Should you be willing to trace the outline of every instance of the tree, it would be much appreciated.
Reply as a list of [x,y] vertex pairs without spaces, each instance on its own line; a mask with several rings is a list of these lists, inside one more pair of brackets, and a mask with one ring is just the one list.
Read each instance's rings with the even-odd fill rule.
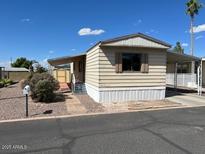
[[31,61],[23,57],[19,57],[21,58],[17,58],[15,62],[10,65],[13,67],[21,67],[25,68],[30,69],[30,68],[32,65],[33,61]]
[[184,54],[184,49],[182,47],[180,42],[177,42],[175,47],[174,48],[174,52],[182,54]]
[[47,72],[47,69],[42,66],[38,63],[35,69],[35,73],[43,73]]
[[202,7],[202,4],[198,2],[200,1],[196,0],[189,0],[186,4],[187,7],[186,12],[190,17],[191,19],[191,28],[190,26],[191,30],[191,54],[193,57],[194,53],[194,32],[193,28],[194,20],[195,15],[198,15],[199,9],[203,8]]

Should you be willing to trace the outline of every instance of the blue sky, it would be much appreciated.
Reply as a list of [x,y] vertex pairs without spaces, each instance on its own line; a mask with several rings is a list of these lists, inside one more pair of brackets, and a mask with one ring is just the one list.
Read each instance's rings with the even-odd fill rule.
[[[49,58],[76,54],[84,51],[98,41],[126,34],[141,32],[165,41],[175,46],[176,41],[182,42],[186,51],[189,54],[189,47],[190,37],[189,33],[190,19],[185,12],[185,6],[186,0],[170,0],[172,1],[158,0],[153,1],[149,0],[138,1],[140,0],[75,0],[0,0],[0,65],[7,65],[11,58],[14,60],[18,57],[22,56],[42,62]],[[195,55],[200,56],[205,56],[205,7],[196,18],[195,21]],[[200,1],[205,3],[205,1]]]

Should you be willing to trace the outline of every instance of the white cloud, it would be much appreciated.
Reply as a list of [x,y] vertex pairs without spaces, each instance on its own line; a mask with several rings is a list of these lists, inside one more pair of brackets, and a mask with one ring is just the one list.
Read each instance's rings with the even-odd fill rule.
[[23,18],[22,20],[21,18],[21,22],[31,22],[31,19],[27,18]]
[[72,49],[70,50],[72,51],[76,51],[76,49],[74,48]]
[[39,62],[40,65],[46,68],[48,68],[48,61],[47,63],[48,58],[46,58]]
[[199,37],[198,35],[195,39],[197,40],[205,37],[201,35]]
[[83,28],[79,30],[78,33],[80,36],[91,35],[99,35],[105,32],[103,29],[99,29],[93,30],[90,28]]
[[50,49],[49,54],[53,54],[54,52],[55,51],[51,50]]
[[0,61],[0,67],[11,67],[10,62],[11,61]]
[[193,28],[194,33],[204,32],[205,30],[205,24],[201,24],[203,25],[199,25],[194,27]]
[[153,34],[151,33],[155,34],[153,33],[157,34],[160,32],[154,29],[149,29],[151,30],[144,32],[147,34]]
[[140,25],[142,23],[142,19],[138,19],[136,23],[134,23],[134,26]]
[[188,45],[188,43],[182,43],[182,47],[187,47]]

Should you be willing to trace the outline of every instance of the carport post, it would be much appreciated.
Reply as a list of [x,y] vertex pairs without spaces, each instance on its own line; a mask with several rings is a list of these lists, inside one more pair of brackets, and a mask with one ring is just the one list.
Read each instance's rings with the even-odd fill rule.
[[175,62],[175,66],[174,79],[174,88],[177,88],[177,72],[178,64],[179,63]]

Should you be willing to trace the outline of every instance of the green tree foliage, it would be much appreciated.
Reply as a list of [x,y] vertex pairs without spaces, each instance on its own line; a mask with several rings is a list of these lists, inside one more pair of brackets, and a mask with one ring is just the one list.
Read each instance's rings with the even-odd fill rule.
[[11,64],[12,67],[21,67],[29,69],[32,67],[33,61],[31,61],[23,57],[19,57],[21,58],[17,58],[16,61]]
[[196,14],[197,16],[199,12],[199,8],[200,10],[202,8],[202,4],[198,2],[200,1],[197,0],[189,0],[186,4],[187,8],[186,13],[192,18],[194,18]]
[[180,42],[177,42],[175,48],[174,46],[174,50],[173,51],[177,53],[184,54],[184,49],[182,47]]
[[47,72],[47,69],[42,66],[39,64],[38,63],[35,69],[35,73],[43,73]]

